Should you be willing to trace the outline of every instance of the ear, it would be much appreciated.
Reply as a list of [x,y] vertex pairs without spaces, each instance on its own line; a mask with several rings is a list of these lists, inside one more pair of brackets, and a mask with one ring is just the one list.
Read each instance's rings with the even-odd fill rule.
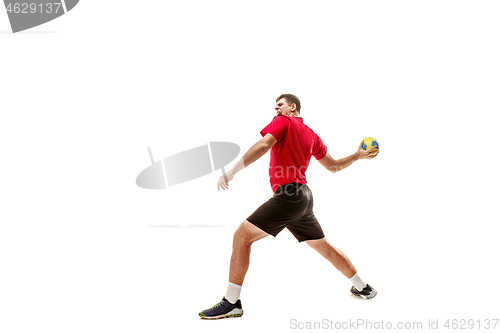
[[290,106],[292,111],[292,112],[296,112],[296,104],[294,103]]

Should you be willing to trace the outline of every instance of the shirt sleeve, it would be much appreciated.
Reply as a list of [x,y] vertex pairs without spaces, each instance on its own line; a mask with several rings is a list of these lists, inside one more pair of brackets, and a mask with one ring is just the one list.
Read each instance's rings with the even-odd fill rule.
[[312,153],[314,157],[318,160],[322,159],[326,154],[327,152],[328,147],[325,145],[324,144],[320,137],[315,133],[314,134],[314,141]]
[[290,123],[290,120],[283,116],[282,116],[277,115],[260,133],[263,137],[264,136],[268,133],[272,134],[275,137],[277,141],[281,140],[287,131]]

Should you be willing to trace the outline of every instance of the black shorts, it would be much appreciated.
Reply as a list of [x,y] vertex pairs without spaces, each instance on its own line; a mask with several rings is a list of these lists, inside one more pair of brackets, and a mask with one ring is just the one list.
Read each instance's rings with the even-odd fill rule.
[[313,212],[313,196],[311,191],[306,184],[290,183],[278,188],[272,198],[262,205],[251,215],[246,219],[250,222],[267,233],[275,237],[286,227],[295,237],[300,242],[308,240],[320,239],[324,237],[322,229]]

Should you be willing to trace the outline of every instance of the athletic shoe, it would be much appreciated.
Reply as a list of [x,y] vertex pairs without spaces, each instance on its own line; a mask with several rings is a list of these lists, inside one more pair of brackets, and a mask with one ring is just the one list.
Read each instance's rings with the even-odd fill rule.
[[351,291],[352,294],[356,295],[361,296],[367,299],[370,299],[376,296],[377,295],[377,291],[368,284],[367,284],[365,288],[361,291],[358,291],[353,285],[350,291]]
[[235,304],[231,303],[224,297],[221,301],[209,309],[204,310],[198,314],[203,319],[219,319],[231,317],[242,317],[243,313],[241,302],[239,299]]

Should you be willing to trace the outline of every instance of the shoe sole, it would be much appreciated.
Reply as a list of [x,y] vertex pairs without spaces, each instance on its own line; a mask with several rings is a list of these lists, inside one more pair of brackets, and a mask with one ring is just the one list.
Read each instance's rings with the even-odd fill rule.
[[243,314],[243,310],[241,313],[237,313],[224,315],[220,316],[208,317],[204,315],[201,313],[199,313],[200,318],[203,319],[213,320],[220,319],[235,317],[241,317]]
[[357,294],[351,292],[352,295],[358,296],[365,299],[372,299],[378,294],[377,290],[374,295],[371,296],[367,295],[369,296],[365,295]]

